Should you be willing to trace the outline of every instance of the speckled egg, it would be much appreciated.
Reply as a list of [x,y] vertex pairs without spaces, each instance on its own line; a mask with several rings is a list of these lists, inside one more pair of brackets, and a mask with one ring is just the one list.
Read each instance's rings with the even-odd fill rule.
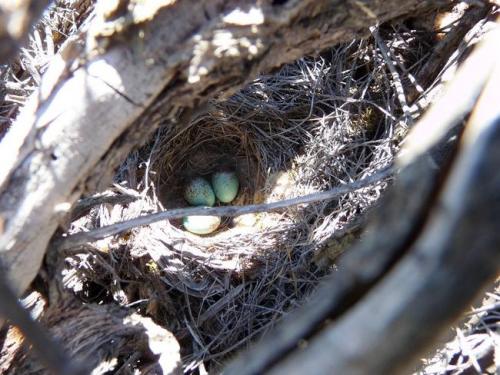
[[192,233],[202,235],[211,233],[216,230],[219,226],[221,222],[220,217],[214,216],[203,216],[190,216],[184,217],[183,221],[183,225],[185,229]]
[[213,189],[217,198],[224,203],[228,203],[234,200],[238,192],[239,186],[239,182],[237,177],[234,172],[217,172],[212,175],[211,181]]
[[193,206],[213,206],[215,203],[215,195],[213,190],[209,182],[203,178],[198,177],[191,180],[187,185],[185,190],[184,197],[189,204]]

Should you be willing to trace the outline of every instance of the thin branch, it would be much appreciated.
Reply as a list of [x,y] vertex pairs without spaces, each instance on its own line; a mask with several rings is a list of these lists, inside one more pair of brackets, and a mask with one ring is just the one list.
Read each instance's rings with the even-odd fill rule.
[[378,33],[377,27],[370,27],[370,31],[376,42],[379,47],[381,53],[391,74],[397,95],[397,97],[407,121],[413,122],[413,118],[411,114],[410,109],[407,102],[405,92],[398,72],[391,58],[391,54],[389,50],[384,41],[382,41]]
[[232,217],[252,213],[275,211],[293,206],[321,201],[330,200],[340,196],[360,189],[381,181],[392,175],[394,171],[392,167],[386,167],[374,174],[361,180],[338,187],[332,189],[324,192],[316,193],[266,204],[257,204],[242,206],[229,206],[209,208],[200,207],[173,209],[143,216],[103,227],[86,232],[82,232],[67,236],[57,241],[55,245],[59,249],[66,249],[92,242],[127,231],[136,227],[141,226],[148,225],[159,221],[195,215],[220,216]]
[[71,222],[83,216],[89,212],[92,208],[104,204],[109,204],[113,205],[120,204],[127,204],[139,199],[139,196],[127,195],[121,194],[117,195],[112,192],[108,191],[104,193],[86,198],[79,199],[75,205],[71,213]]

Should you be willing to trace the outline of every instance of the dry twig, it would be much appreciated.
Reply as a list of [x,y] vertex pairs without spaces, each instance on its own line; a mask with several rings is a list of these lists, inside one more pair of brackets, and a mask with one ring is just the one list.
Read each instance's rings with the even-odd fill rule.
[[232,217],[252,213],[267,212],[276,211],[293,206],[321,201],[330,200],[368,186],[381,181],[389,177],[394,172],[389,167],[361,180],[338,187],[325,192],[317,193],[272,203],[241,206],[228,206],[211,208],[201,207],[186,208],[169,210],[148,215],[114,224],[89,231],[69,235],[57,242],[56,247],[60,249],[65,249],[82,245],[88,242],[92,242],[127,231],[136,227],[151,224],[159,221],[195,215],[222,216]]

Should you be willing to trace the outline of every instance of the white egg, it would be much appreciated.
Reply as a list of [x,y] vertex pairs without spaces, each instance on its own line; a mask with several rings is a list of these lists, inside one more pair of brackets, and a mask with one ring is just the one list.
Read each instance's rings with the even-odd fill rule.
[[202,235],[211,233],[216,230],[219,226],[221,222],[220,217],[214,216],[208,216],[200,215],[198,216],[190,216],[184,217],[183,221],[183,225],[185,229],[192,233]]

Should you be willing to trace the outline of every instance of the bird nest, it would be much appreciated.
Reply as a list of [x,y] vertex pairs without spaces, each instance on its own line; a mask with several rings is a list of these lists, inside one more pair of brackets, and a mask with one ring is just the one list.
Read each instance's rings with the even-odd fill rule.
[[[363,179],[390,165],[407,128],[397,113],[403,116],[386,63],[373,40],[360,40],[332,49],[315,58],[304,58],[267,75],[263,75],[226,100],[216,100],[188,122],[162,126],[147,145],[130,155],[118,172],[116,189],[138,198],[127,204],[103,205],[73,224],[73,231],[98,227],[160,210],[187,207],[183,192],[187,181],[194,176],[206,177],[215,171],[228,168],[236,172],[240,182],[240,190],[232,205],[265,204],[322,192]],[[369,208],[377,202],[388,183],[387,178],[360,189],[349,189],[334,199],[287,207],[281,211],[222,218],[222,224],[216,232],[201,236],[186,231],[179,219],[165,220],[135,228],[120,236],[72,251],[66,262],[63,283],[88,300],[114,301],[127,306],[132,304],[172,330],[186,349],[183,360],[187,370],[196,368],[206,360],[218,361],[271,327],[280,316],[303,301],[323,275],[331,270],[335,258],[355,239]],[[403,38],[403,33],[388,30],[385,38]],[[419,59],[417,55],[404,57],[410,65]]]
[[[228,169],[236,171],[241,187],[232,205],[267,204],[335,189],[374,175],[391,164],[408,129],[425,108],[426,100],[411,108],[401,98],[401,90],[414,99],[425,96],[414,83],[429,66],[426,62],[437,42],[436,34],[423,26],[408,20],[401,24],[382,26],[370,39],[353,41],[324,52],[315,57],[304,58],[258,78],[228,98],[214,98],[207,107],[194,109],[190,119],[173,123],[160,115],[151,117],[160,123],[159,130],[142,148],[130,154],[116,174],[114,187],[95,201],[100,202],[71,223],[68,233],[87,231],[161,210],[188,207],[182,193],[188,180],[196,176],[206,177],[219,170]],[[68,249],[59,255],[58,269],[51,270],[59,279],[60,288],[86,302],[123,306],[148,317],[174,334],[180,344],[184,372],[189,373],[208,365],[215,369],[230,355],[270,329],[287,312],[301,304],[314,288],[320,278],[335,267],[335,259],[360,235],[369,209],[378,202],[389,182],[386,177],[364,187],[348,189],[331,199],[290,206],[283,209],[222,218],[222,224],[216,232],[201,236],[187,232],[179,219],[157,221],[93,243]],[[19,104],[13,100],[7,112],[15,113]],[[127,361],[123,353],[114,369]],[[25,50],[25,64],[32,60]]]
[[[364,45],[348,46],[331,53],[330,58],[304,59],[269,76],[263,76],[227,101],[214,103],[212,108],[186,126],[168,127],[159,132],[149,153],[150,170],[156,173],[151,180],[153,191],[151,203],[168,208],[187,206],[182,194],[186,181],[195,176],[208,176],[216,170],[231,168],[238,175],[241,186],[233,205],[272,202],[321,191],[366,177],[390,163],[395,151],[392,136],[396,133],[393,122],[388,120],[371,101],[380,102],[384,96],[381,82],[369,75],[353,84],[353,63],[359,70],[366,69],[365,63],[352,53]],[[192,274],[194,269],[206,269],[224,271],[240,277],[242,272],[259,273],[262,263],[283,255],[292,256],[295,252],[305,259],[323,246],[333,234],[349,225],[379,198],[381,184],[372,187],[345,195],[334,201],[322,202],[304,207],[294,207],[278,213],[250,214],[233,219],[225,218],[221,227],[216,233],[203,237],[190,234],[176,221],[158,223],[150,227],[147,234],[141,229],[136,243],[164,268],[172,269],[173,259],[183,259],[177,272]],[[207,287],[213,288],[211,280],[203,277]],[[333,108],[340,108],[337,114],[328,113]],[[340,76],[333,66],[344,71]],[[350,60],[342,61],[344,56],[350,56]],[[167,277],[176,277],[174,272]]]
[[[239,178],[240,190],[232,205],[268,203],[325,190],[369,175],[390,163],[395,149],[390,139],[395,130],[369,101],[382,98],[380,82],[363,82],[372,88],[365,98],[347,104],[343,98],[361,96],[361,92],[345,84],[350,71],[339,77],[330,64],[341,64],[340,57],[346,55],[346,50],[333,51],[330,62],[325,58],[303,60],[282,69],[274,75],[263,76],[227,101],[213,103],[212,108],[186,126],[166,127],[160,130],[148,155],[150,168],[155,174],[151,179],[152,189],[151,204],[169,209],[186,206],[183,193],[187,180],[199,176],[206,177],[218,170],[234,170]],[[223,218],[221,227],[214,233],[204,236],[194,235],[186,231],[178,220],[158,223],[145,230],[141,229],[134,246],[148,252],[161,268],[172,270],[167,277],[176,279],[172,284],[177,286],[179,271],[185,278],[200,268],[228,272],[240,278],[242,272],[259,273],[261,263],[300,248],[301,257],[306,257],[322,246],[332,234],[348,225],[380,196],[380,184],[360,192],[353,192],[333,202],[322,202],[306,207],[294,207],[279,213],[249,214],[234,218]],[[329,108],[343,107],[338,115],[325,115]],[[213,288],[212,282],[204,276],[203,281],[208,288]],[[352,63],[361,65],[363,61],[356,61],[354,56]],[[179,261],[175,267],[173,258]]]

